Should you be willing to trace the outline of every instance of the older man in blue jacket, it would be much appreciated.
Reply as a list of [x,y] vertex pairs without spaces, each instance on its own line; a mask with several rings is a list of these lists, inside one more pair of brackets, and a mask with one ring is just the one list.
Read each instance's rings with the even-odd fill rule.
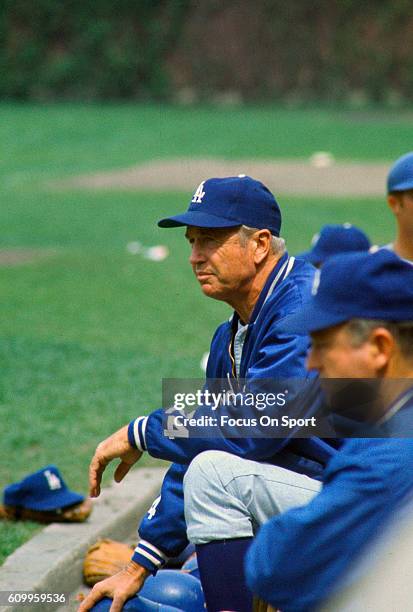
[[[308,348],[308,336],[284,333],[278,324],[287,316],[299,310],[309,298],[314,272],[313,266],[289,256],[280,237],[281,213],[275,198],[263,184],[244,175],[203,181],[194,193],[188,212],[160,221],[160,227],[186,226],[186,237],[191,248],[190,262],[204,295],[226,302],[234,309],[233,317],[218,328],[212,341],[207,370],[207,386],[215,379],[225,379],[230,387],[236,387],[241,378],[246,380],[249,387],[258,390],[263,379],[306,379],[305,359]],[[99,495],[101,475],[107,464],[114,458],[122,459],[114,475],[119,482],[144,451],[154,456],[174,462],[166,475],[161,492],[139,528],[140,541],[126,570],[96,586],[79,609],[84,612],[105,595],[113,596],[112,612],[120,610],[126,599],[139,590],[148,574],[153,573],[188,544],[184,513],[183,480],[188,465],[199,453],[209,450],[221,451],[244,458],[283,466],[291,482],[287,487],[295,494],[288,496],[287,507],[296,506],[309,500],[319,489],[321,475],[327,460],[335,451],[334,447],[316,438],[305,439],[300,443],[284,435],[278,439],[261,436],[228,438],[227,431],[218,429],[212,437],[171,438],[164,435],[165,423],[163,410],[158,410],[146,417],[138,417],[99,445],[91,464],[90,475],[91,495]],[[238,540],[237,554],[228,562],[225,549],[221,547],[206,563],[215,567],[217,557],[221,561],[212,590],[225,593],[231,609],[251,610],[251,594],[239,579],[236,584],[227,579],[225,569],[235,562],[242,576],[242,562],[248,542]],[[315,399],[298,405],[301,417],[311,418],[317,409],[318,399],[315,393]],[[220,415],[231,415],[233,406],[224,402],[220,407]],[[198,413],[211,411],[208,405],[199,405]]]

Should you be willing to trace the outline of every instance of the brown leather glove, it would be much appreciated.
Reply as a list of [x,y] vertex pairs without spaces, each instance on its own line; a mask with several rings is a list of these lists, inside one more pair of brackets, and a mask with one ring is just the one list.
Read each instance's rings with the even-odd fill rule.
[[103,539],[98,541],[87,550],[83,565],[83,570],[84,580],[87,585],[92,586],[98,582],[115,574],[124,568],[130,562],[133,552],[133,548],[125,544],[109,539]]
[[254,597],[253,602],[253,612],[280,612],[276,610],[272,607],[272,606],[266,603],[258,597]]

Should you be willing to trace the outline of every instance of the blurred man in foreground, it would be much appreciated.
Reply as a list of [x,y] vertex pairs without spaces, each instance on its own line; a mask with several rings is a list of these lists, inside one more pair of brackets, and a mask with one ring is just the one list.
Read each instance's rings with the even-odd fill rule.
[[[413,266],[384,249],[374,254],[355,254],[331,259],[322,270],[318,284],[314,285],[312,301],[304,309],[285,322],[284,329],[311,333],[312,344],[307,367],[315,369],[325,378],[368,378],[381,380],[381,408],[376,409],[375,423],[366,428],[376,439],[352,439],[345,441],[340,453],[332,458],[325,471],[323,490],[305,507],[294,509],[271,520],[262,528],[247,554],[246,565],[247,582],[253,591],[284,612],[317,609],[327,596],[335,591],[367,545],[377,537],[396,511],[408,501],[413,491]],[[363,420],[362,408],[358,419]]]
[[[322,491],[306,505],[275,516],[260,529],[247,554],[245,567],[248,587],[263,599],[284,612],[301,612],[318,609],[320,604],[336,587],[366,545],[374,538],[413,491],[413,442],[411,438],[400,440],[392,436],[410,436],[413,427],[413,266],[383,248],[375,254],[358,253],[334,257],[325,263],[314,283],[312,301],[282,323],[285,330],[311,334],[312,344],[308,359],[308,368],[317,370],[326,381],[326,391],[334,391],[334,378],[360,379],[347,385],[353,390],[350,402],[355,400],[354,388],[363,390],[363,407],[352,405],[345,412],[358,420],[345,419],[360,433],[362,423],[372,437],[345,441],[341,451],[330,460],[324,473]],[[224,453],[204,452],[193,460],[185,478],[185,509],[189,539],[198,545],[214,545],[215,532],[225,539],[227,550],[244,533],[245,525],[253,519],[253,508],[267,505],[270,498],[277,507],[277,485],[284,475],[278,466],[263,466]],[[381,403],[371,396],[372,380],[380,384]],[[215,525],[211,528],[211,516],[215,517]]]

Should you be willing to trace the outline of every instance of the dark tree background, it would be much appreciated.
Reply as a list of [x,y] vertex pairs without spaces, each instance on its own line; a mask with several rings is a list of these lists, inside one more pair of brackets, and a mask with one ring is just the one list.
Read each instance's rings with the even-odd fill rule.
[[63,0],[0,0],[0,97],[4,99],[37,100],[99,100],[108,99],[201,101],[205,100],[252,101],[279,100],[346,100],[350,98],[376,102],[408,102],[413,96],[413,5],[410,0],[291,0],[141,0]]

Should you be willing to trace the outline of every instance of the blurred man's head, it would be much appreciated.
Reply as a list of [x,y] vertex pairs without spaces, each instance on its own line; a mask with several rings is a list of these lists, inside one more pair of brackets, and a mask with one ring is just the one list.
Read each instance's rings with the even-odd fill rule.
[[362,319],[352,319],[351,321],[311,333],[312,344],[307,361],[307,369],[317,369],[321,377],[332,378],[408,378],[413,375],[413,322],[403,323]]
[[402,156],[393,164],[388,175],[387,182],[387,201],[396,219],[397,227],[397,234],[394,246],[395,252],[406,259],[413,261],[413,151]]
[[332,224],[324,225],[317,234],[314,235],[311,242],[311,249],[296,256],[303,259],[320,268],[328,258],[339,253],[361,251],[368,251],[371,245],[368,237],[361,229],[349,223],[342,224]]
[[319,371],[320,375],[327,378],[413,378],[413,267],[386,249],[373,253],[357,253],[337,256],[328,260],[316,276],[311,300],[301,311],[290,317],[283,324],[283,329],[297,333],[311,333],[312,345],[308,358],[308,367]]
[[390,170],[387,179],[387,193],[390,194],[398,193],[413,189],[413,152],[409,152],[396,160]]

